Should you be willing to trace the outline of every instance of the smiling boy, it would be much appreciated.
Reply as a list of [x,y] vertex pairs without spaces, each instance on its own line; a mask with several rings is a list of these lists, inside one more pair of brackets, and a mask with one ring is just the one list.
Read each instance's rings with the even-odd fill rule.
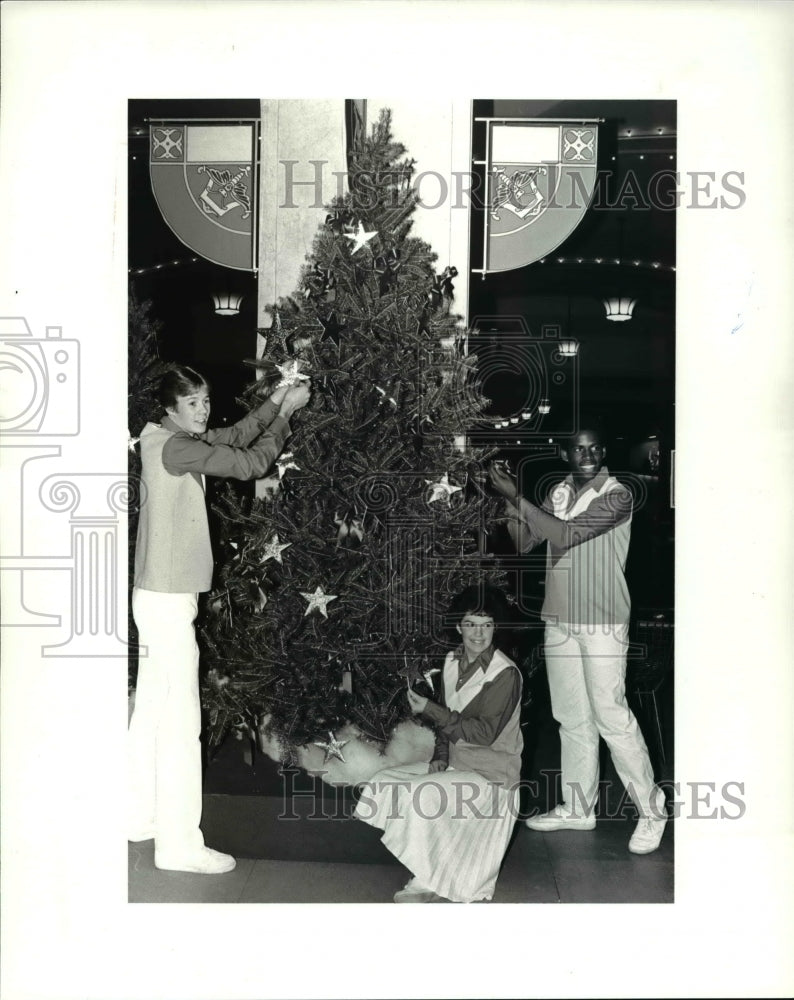
[[541,616],[545,623],[544,647],[553,716],[560,724],[562,785],[563,802],[548,813],[525,820],[530,829],[547,832],[563,829],[593,830],[599,771],[599,734],[606,741],[618,774],[638,809],[640,820],[628,846],[633,853],[650,853],[659,847],[666,821],[663,794],[654,783],[652,768],[643,736],[625,698],[625,687],[630,601],[624,573],[630,538],[632,498],[628,490],[608,473],[603,435],[595,425],[580,429],[560,447],[561,456],[568,469],[567,477],[553,488],[540,508],[519,495],[515,481],[500,468],[492,466],[488,472],[494,486],[506,499],[510,534],[522,554],[548,541],[545,595]]

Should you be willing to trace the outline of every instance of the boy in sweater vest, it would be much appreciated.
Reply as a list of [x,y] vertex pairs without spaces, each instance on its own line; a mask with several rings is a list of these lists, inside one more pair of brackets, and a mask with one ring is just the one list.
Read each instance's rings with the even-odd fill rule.
[[563,802],[546,814],[526,819],[526,826],[535,831],[594,830],[599,771],[599,735],[607,742],[617,771],[641,817],[628,845],[631,852],[641,854],[657,850],[667,822],[662,791],[655,785],[646,743],[624,696],[630,603],[624,572],[629,545],[632,508],[632,494],[605,468],[606,446],[598,427],[585,427],[573,435],[560,449],[570,475],[552,489],[540,508],[519,495],[514,479],[498,466],[490,466],[489,474],[495,489],[506,498],[509,530],[519,552],[524,553],[547,541],[547,568],[542,618],[546,624],[544,646],[553,715],[560,725]]

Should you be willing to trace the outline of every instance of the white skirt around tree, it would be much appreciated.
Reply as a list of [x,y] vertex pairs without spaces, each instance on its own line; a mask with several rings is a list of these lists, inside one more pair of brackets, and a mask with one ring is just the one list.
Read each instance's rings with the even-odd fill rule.
[[359,819],[384,831],[382,842],[397,859],[410,870],[420,883],[446,899],[456,902],[475,902],[492,898],[499,871],[518,813],[518,789],[510,790],[474,772],[450,769],[429,775],[426,762],[383,769],[361,786],[361,797],[353,814]]

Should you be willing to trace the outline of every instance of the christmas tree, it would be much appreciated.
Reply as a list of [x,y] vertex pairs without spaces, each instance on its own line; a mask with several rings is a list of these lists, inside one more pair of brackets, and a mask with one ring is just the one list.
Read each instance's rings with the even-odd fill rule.
[[[166,366],[159,356],[157,336],[162,324],[150,317],[151,301],[140,301],[134,289],[130,287],[128,301],[128,469],[132,500],[128,514],[128,542],[129,546],[128,583],[131,594],[134,572],[134,555],[138,521],[139,486],[141,473],[140,451],[137,446],[140,433],[147,421],[159,419],[160,409],[156,399],[157,386]],[[128,605],[128,632],[131,644],[129,662],[130,685],[133,685],[137,667],[137,633],[129,600]]]
[[433,678],[449,645],[438,625],[453,595],[472,583],[504,584],[503,575],[486,551],[485,528],[498,516],[496,502],[483,485],[487,451],[465,446],[464,431],[476,423],[487,403],[477,388],[476,359],[465,354],[466,332],[451,309],[455,271],[450,261],[439,274],[431,247],[410,233],[416,201],[406,149],[392,140],[388,110],[353,154],[348,195],[329,204],[296,293],[273,307],[266,354],[257,364],[260,377],[245,394],[248,405],[256,405],[278,385],[311,378],[312,400],[295,421],[294,434],[265,485],[266,497],[245,501],[228,488],[215,508],[222,524],[217,588],[210,594],[201,633],[206,671],[202,688],[212,744],[231,729],[254,731],[265,720],[267,734],[286,755],[315,744],[329,757],[342,758],[340,732],[381,747],[411,714],[404,694],[408,682],[431,698]]

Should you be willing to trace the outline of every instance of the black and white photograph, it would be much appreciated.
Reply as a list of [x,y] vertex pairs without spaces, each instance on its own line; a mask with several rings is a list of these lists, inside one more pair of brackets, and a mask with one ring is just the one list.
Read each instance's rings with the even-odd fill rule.
[[791,530],[780,508],[792,451],[790,118],[792,16],[789,4],[693,0],[689,3],[347,0],[91,3],[6,0],[0,7],[0,233],[0,484],[2,895],[0,996],[14,1000],[232,1000],[425,996],[791,996],[794,815],[791,806]]
[[397,99],[129,102],[130,460],[139,500],[131,518],[132,620],[141,645],[130,686],[130,900],[134,902],[673,902],[673,823],[668,823],[674,778],[674,508],[676,107],[673,101],[408,101]]

